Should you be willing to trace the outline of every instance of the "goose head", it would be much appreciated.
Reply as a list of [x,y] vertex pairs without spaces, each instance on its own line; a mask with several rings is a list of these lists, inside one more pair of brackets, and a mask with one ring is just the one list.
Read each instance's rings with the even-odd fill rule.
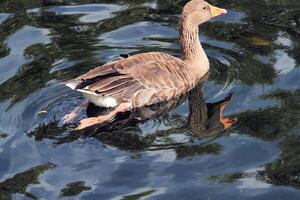
[[225,9],[219,8],[211,5],[205,1],[203,0],[191,0],[184,6],[182,14],[182,17],[187,19],[188,21],[194,25],[198,25],[197,26],[205,22],[214,17],[216,17],[223,14],[226,14],[227,12]]

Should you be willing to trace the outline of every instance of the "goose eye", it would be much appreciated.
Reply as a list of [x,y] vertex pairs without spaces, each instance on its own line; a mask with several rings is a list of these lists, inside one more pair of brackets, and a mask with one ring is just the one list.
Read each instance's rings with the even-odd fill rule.
[[207,6],[203,7],[203,10],[206,10],[207,8]]

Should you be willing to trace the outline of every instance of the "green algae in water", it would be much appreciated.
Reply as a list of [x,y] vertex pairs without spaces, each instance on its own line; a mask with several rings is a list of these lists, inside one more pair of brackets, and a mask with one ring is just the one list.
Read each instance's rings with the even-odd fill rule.
[[0,132],[0,139],[3,139],[7,137],[9,135],[1,132]]
[[90,190],[93,188],[86,186],[85,187],[85,183],[81,181],[77,181],[79,182],[74,182],[67,184],[65,188],[62,189],[60,193],[60,197],[66,197],[75,196],[83,192],[84,191]]

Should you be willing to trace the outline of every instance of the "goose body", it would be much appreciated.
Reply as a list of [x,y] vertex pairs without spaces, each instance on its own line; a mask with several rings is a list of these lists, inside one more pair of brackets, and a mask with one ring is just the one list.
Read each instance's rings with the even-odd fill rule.
[[198,26],[213,17],[226,13],[226,10],[215,7],[202,0],[192,0],[185,5],[180,22],[180,43],[184,58],[180,59],[164,53],[156,52],[142,53],[112,62],[106,64],[91,70],[85,74],[66,82],[67,86],[74,90],[81,92],[88,100],[101,107],[123,107],[115,110],[121,111],[153,104],[172,99],[187,92],[197,84],[197,81],[207,73],[209,69],[209,61],[200,43]]
[[130,103],[131,108],[149,105],[168,100],[175,97],[192,88],[196,82],[196,78],[201,78],[201,76],[197,76],[194,72],[190,70],[186,63],[179,59],[163,53],[155,52],[143,53],[103,65],[94,69],[83,75],[66,83],[69,87],[83,93],[85,97],[95,104],[102,107],[114,107],[122,103]]

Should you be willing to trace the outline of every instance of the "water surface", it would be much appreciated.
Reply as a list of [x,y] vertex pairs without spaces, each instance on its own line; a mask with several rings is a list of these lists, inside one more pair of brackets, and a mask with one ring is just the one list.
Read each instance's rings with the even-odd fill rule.
[[[62,127],[57,121],[77,106],[84,99],[81,95],[66,88],[62,83],[123,54],[133,55],[142,52],[159,51],[180,57],[177,26],[180,12],[185,1],[147,0],[140,1],[118,0],[112,1],[96,0],[92,1],[82,0],[20,1],[6,0],[0,2],[0,199],[120,199],[300,199],[300,134],[300,68],[300,2],[295,0],[210,1],[215,4],[228,10],[229,14],[215,19],[201,26],[200,37],[211,63],[210,75],[204,86],[204,94],[196,90],[192,91],[193,101],[200,109],[188,109],[192,104],[187,100],[182,102],[180,106],[151,119],[128,128],[110,132],[100,131],[91,137],[85,137],[73,131],[73,126]],[[230,94],[234,94],[223,112],[224,117],[237,118],[239,122],[225,132],[215,123],[220,110],[209,109],[213,102],[219,102]],[[193,118],[193,113],[206,113],[206,109],[212,111],[207,120],[212,128],[201,126],[204,118]],[[191,119],[198,119],[193,124]]]

